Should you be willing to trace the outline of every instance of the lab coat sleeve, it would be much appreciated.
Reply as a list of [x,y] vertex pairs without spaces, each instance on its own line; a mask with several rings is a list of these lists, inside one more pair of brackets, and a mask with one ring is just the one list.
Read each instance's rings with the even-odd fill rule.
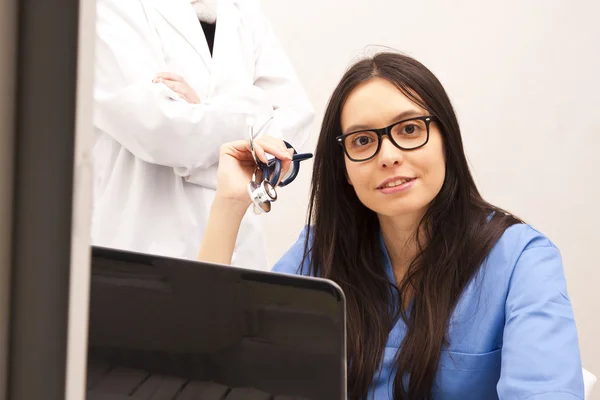
[[139,0],[97,0],[97,29],[95,83],[94,96],[94,123],[97,129],[109,135],[137,157],[149,163],[175,167],[184,175],[195,168],[206,168],[218,162],[219,150],[222,143],[240,138],[246,131],[247,116],[255,114],[267,102],[264,92],[252,85],[232,87],[201,104],[190,104],[180,98],[164,84],[151,82],[156,73],[168,70],[163,58],[157,37],[146,18],[145,11]]
[[578,337],[571,304],[567,292],[561,257],[558,250],[549,240],[537,238],[530,241],[519,257],[511,275],[505,309],[505,325],[503,339],[501,375],[497,388],[500,399],[557,400],[583,399],[584,391]]
[[270,122],[262,129],[261,133],[279,137],[287,141],[300,151],[307,141],[309,134],[309,130],[314,118],[314,111],[290,61],[272,27],[271,23],[261,11],[259,2],[255,0],[243,0],[255,29],[256,58],[255,85],[264,90],[274,109],[273,116]]

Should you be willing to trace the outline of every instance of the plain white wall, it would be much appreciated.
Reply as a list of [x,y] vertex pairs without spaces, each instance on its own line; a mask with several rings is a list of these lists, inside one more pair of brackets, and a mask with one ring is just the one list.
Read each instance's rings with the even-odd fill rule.
[[[488,200],[515,213],[551,238],[561,250],[579,332],[584,367],[600,376],[600,257],[599,213],[600,195],[598,174],[600,170],[600,61],[600,1],[545,0],[486,2],[474,0],[436,1],[330,0],[310,0],[298,1],[262,0],[263,7],[294,65],[316,110],[316,117],[308,148],[314,149],[324,109],[330,93],[348,64],[368,45],[387,45],[415,57],[431,69],[443,83],[456,109],[462,128],[467,154],[479,188]],[[274,263],[296,239],[304,223],[312,164],[305,164],[295,184],[279,191],[280,197],[265,221],[270,263]],[[596,390],[595,399],[600,400],[600,390]]]

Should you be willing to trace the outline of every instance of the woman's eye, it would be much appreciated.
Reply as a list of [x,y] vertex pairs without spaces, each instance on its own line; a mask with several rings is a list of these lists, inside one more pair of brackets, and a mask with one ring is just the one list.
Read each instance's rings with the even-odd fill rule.
[[403,130],[403,133],[408,134],[414,134],[417,130],[417,126],[415,125],[406,125]]
[[373,139],[368,136],[357,136],[353,141],[354,144],[358,146],[363,146],[367,145],[373,141]]

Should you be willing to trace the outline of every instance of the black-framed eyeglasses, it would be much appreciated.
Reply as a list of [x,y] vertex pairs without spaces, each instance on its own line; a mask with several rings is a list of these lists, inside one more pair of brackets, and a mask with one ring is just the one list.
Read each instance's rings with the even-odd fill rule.
[[380,150],[383,136],[387,135],[393,145],[402,150],[414,150],[424,146],[429,140],[430,123],[436,119],[436,116],[429,115],[410,118],[395,123],[384,128],[363,130],[353,132],[335,137],[342,147],[345,153],[351,161],[358,162],[366,161],[375,157]]

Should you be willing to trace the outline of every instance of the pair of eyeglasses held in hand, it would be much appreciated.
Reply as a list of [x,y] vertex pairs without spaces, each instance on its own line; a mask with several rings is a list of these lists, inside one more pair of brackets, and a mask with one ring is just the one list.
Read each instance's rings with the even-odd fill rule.
[[[249,123],[249,140],[251,153],[256,164],[251,180],[248,186],[248,192],[254,205],[253,209],[256,214],[267,213],[271,211],[271,203],[277,200],[277,194],[275,187],[283,187],[289,184],[297,177],[300,167],[300,162],[314,157],[312,153],[297,153],[295,149],[293,154],[291,166],[287,174],[281,179],[281,160],[274,158],[265,163],[256,156],[253,142],[254,138],[253,127]],[[287,148],[294,149],[289,143],[284,141]]]

